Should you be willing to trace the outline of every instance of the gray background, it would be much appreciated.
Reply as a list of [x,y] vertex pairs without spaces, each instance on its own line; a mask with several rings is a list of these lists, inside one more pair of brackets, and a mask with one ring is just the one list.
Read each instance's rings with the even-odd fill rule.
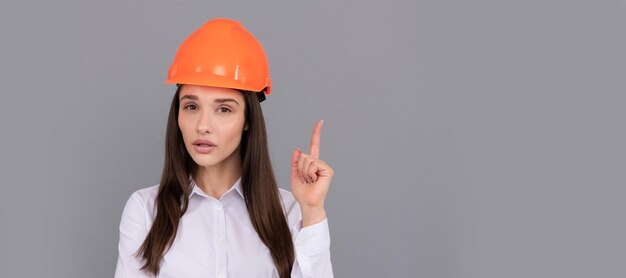
[[134,190],[158,184],[162,167],[165,121],[175,86],[162,84],[176,49],[186,36],[211,17],[229,17],[241,21],[263,44],[269,57],[274,88],[263,106],[269,133],[271,154],[281,187],[288,189],[289,158],[294,147],[306,148],[315,120],[324,119],[320,155],[336,172],[326,203],[332,239],[331,252],[336,277],[626,277],[625,171],[626,167],[625,93],[626,5],[623,1],[464,1],[189,1],[3,1],[0,5],[0,79],[2,86],[1,114],[0,277],[112,277],[116,263],[119,219],[125,202]]

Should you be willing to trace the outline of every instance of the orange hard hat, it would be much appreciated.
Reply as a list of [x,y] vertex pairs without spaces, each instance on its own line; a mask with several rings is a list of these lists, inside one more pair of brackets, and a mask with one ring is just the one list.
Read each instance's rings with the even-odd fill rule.
[[231,88],[257,92],[261,102],[265,98],[264,94],[271,94],[271,79],[269,73],[269,65],[264,50],[261,45],[251,33],[244,28],[242,24],[234,20],[225,18],[210,19],[203,25],[188,36],[180,45],[168,72],[168,77],[164,84],[188,84]]

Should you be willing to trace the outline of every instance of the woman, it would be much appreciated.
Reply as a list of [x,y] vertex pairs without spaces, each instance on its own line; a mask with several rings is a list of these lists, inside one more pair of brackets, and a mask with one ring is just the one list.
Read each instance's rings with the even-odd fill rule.
[[208,21],[182,43],[168,72],[167,84],[177,84],[177,89],[171,104],[166,133],[164,169],[159,184],[133,192],[125,205],[120,224],[119,253],[115,277],[333,277],[330,255],[330,238],[324,203],[333,175],[333,169],[319,158],[319,146],[322,121],[315,124],[308,154],[297,148],[293,151],[291,163],[291,192],[278,188],[270,161],[264,120],[260,104],[271,91],[271,81],[267,60],[261,45],[240,23],[229,19],[214,19]]

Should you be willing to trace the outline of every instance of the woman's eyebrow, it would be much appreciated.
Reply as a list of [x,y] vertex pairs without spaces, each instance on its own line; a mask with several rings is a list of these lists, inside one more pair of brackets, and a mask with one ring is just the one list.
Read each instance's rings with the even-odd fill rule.
[[[218,99],[215,99],[214,102],[218,103],[231,102],[235,102],[239,107],[240,103],[235,100],[231,98],[222,98]],[[184,99],[198,100],[199,98],[195,95],[185,95],[179,99],[181,101]]]
[[228,101],[232,102],[235,102],[239,107],[239,103],[235,100],[230,98],[227,98],[223,99],[215,99],[214,102],[219,103],[230,102]]
[[194,100],[198,100],[198,97],[194,95],[185,95],[179,99],[182,100],[186,98]]

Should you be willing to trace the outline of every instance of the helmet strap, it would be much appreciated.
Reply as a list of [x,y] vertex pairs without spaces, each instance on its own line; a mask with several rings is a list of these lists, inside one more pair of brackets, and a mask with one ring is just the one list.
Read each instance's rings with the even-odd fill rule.
[[259,100],[259,103],[265,100],[266,98],[265,94],[264,93],[265,89],[259,92],[256,92],[257,96]]

